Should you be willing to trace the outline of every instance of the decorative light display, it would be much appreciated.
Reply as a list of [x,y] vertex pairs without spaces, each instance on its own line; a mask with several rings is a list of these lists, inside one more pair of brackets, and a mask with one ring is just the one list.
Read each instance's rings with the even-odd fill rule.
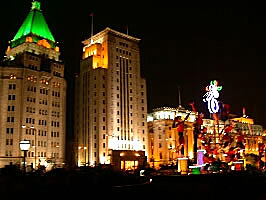
[[208,109],[210,113],[217,113],[219,110],[219,105],[217,99],[219,96],[219,92],[222,88],[222,86],[218,86],[218,81],[214,80],[212,81],[211,81],[209,86],[206,87],[206,93],[203,97],[203,101],[208,103]]

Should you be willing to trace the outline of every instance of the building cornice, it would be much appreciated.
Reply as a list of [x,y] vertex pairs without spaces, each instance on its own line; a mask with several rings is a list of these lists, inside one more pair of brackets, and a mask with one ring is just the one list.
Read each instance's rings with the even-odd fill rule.
[[98,39],[104,37],[102,36],[109,34],[107,33],[111,33],[122,38],[137,42],[141,41],[140,40],[139,38],[133,37],[128,35],[114,30],[108,27],[107,28],[100,32],[87,39],[81,42],[85,45],[90,45],[91,41],[97,41]]

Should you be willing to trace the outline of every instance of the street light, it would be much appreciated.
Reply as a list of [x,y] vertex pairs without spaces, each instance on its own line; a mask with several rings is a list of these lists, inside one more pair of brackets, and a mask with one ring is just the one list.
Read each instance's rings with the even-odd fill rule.
[[26,163],[25,165],[26,161],[26,154],[30,147],[30,141],[26,140],[24,140],[20,142],[20,150],[24,152],[24,174],[26,174]]
[[87,163],[86,158],[86,153],[87,147],[84,147],[85,157],[85,167],[86,165],[86,161]]

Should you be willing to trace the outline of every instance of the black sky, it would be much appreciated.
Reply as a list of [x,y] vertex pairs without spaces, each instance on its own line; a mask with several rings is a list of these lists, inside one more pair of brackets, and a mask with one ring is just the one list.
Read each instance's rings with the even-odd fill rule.
[[[194,101],[197,108],[200,112],[206,112],[202,99],[205,88],[211,80],[217,79],[223,88],[220,94],[220,100],[231,105],[231,112],[241,116],[243,106],[247,108],[247,115],[255,119],[255,122],[266,127],[266,107],[265,100],[266,96],[265,21],[265,6],[252,4],[248,1],[243,1],[239,4],[220,5],[216,4],[200,5],[190,1],[186,4],[161,2],[158,4],[147,1],[145,6],[141,2],[125,1],[108,1],[108,3],[100,1],[83,1],[43,0],[41,7],[50,28],[56,40],[60,42],[62,54],[61,58],[65,63],[67,80],[69,87],[68,91],[69,96],[73,96],[73,81],[74,73],[78,71],[82,48],[81,41],[89,37],[91,29],[91,22],[90,13],[94,12],[94,33],[101,31],[107,26],[121,32],[126,32],[125,28],[128,24],[130,35],[141,39],[141,59],[142,75],[147,79],[148,97],[148,105],[149,111],[154,108],[164,106],[178,106],[177,87],[181,86],[182,105],[187,108],[190,101]],[[7,41],[13,38],[31,8],[31,0],[20,1],[16,0],[11,0],[0,5],[0,37],[0,56],[3,57],[8,44]]]

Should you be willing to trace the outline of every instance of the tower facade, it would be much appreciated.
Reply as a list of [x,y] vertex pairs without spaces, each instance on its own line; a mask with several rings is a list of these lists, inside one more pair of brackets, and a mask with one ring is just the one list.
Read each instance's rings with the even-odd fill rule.
[[77,164],[82,165],[86,164],[93,165],[100,163],[107,164],[111,162],[111,150],[139,151],[140,150],[145,152],[147,157],[147,124],[146,120],[147,114],[146,85],[145,79],[141,78],[140,69],[140,62],[139,39],[116,31],[109,28],[105,29],[87,40],[83,41],[83,56],[80,65],[80,73],[76,80],[76,90],[75,129],[77,145]]
[[64,64],[59,58],[60,53],[53,36],[50,31],[40,8],[40,3],[33,0],[31,9],[19,30],[10,44],[6,52],[6,58],[0,65],[0,71],[1,75],[0,80],[0,109],[1,113],[0,118],[0,167],[11,163],[20,165],[22,153],[19,146],[20,141],[25,140],[30,141],[30,148],[27,154],[26,163],[36,168],[42,165],[48,167],[55,164],[58,166],[63,165],[65,156],[65,134],[66,88],[66,82],[64,78]]

